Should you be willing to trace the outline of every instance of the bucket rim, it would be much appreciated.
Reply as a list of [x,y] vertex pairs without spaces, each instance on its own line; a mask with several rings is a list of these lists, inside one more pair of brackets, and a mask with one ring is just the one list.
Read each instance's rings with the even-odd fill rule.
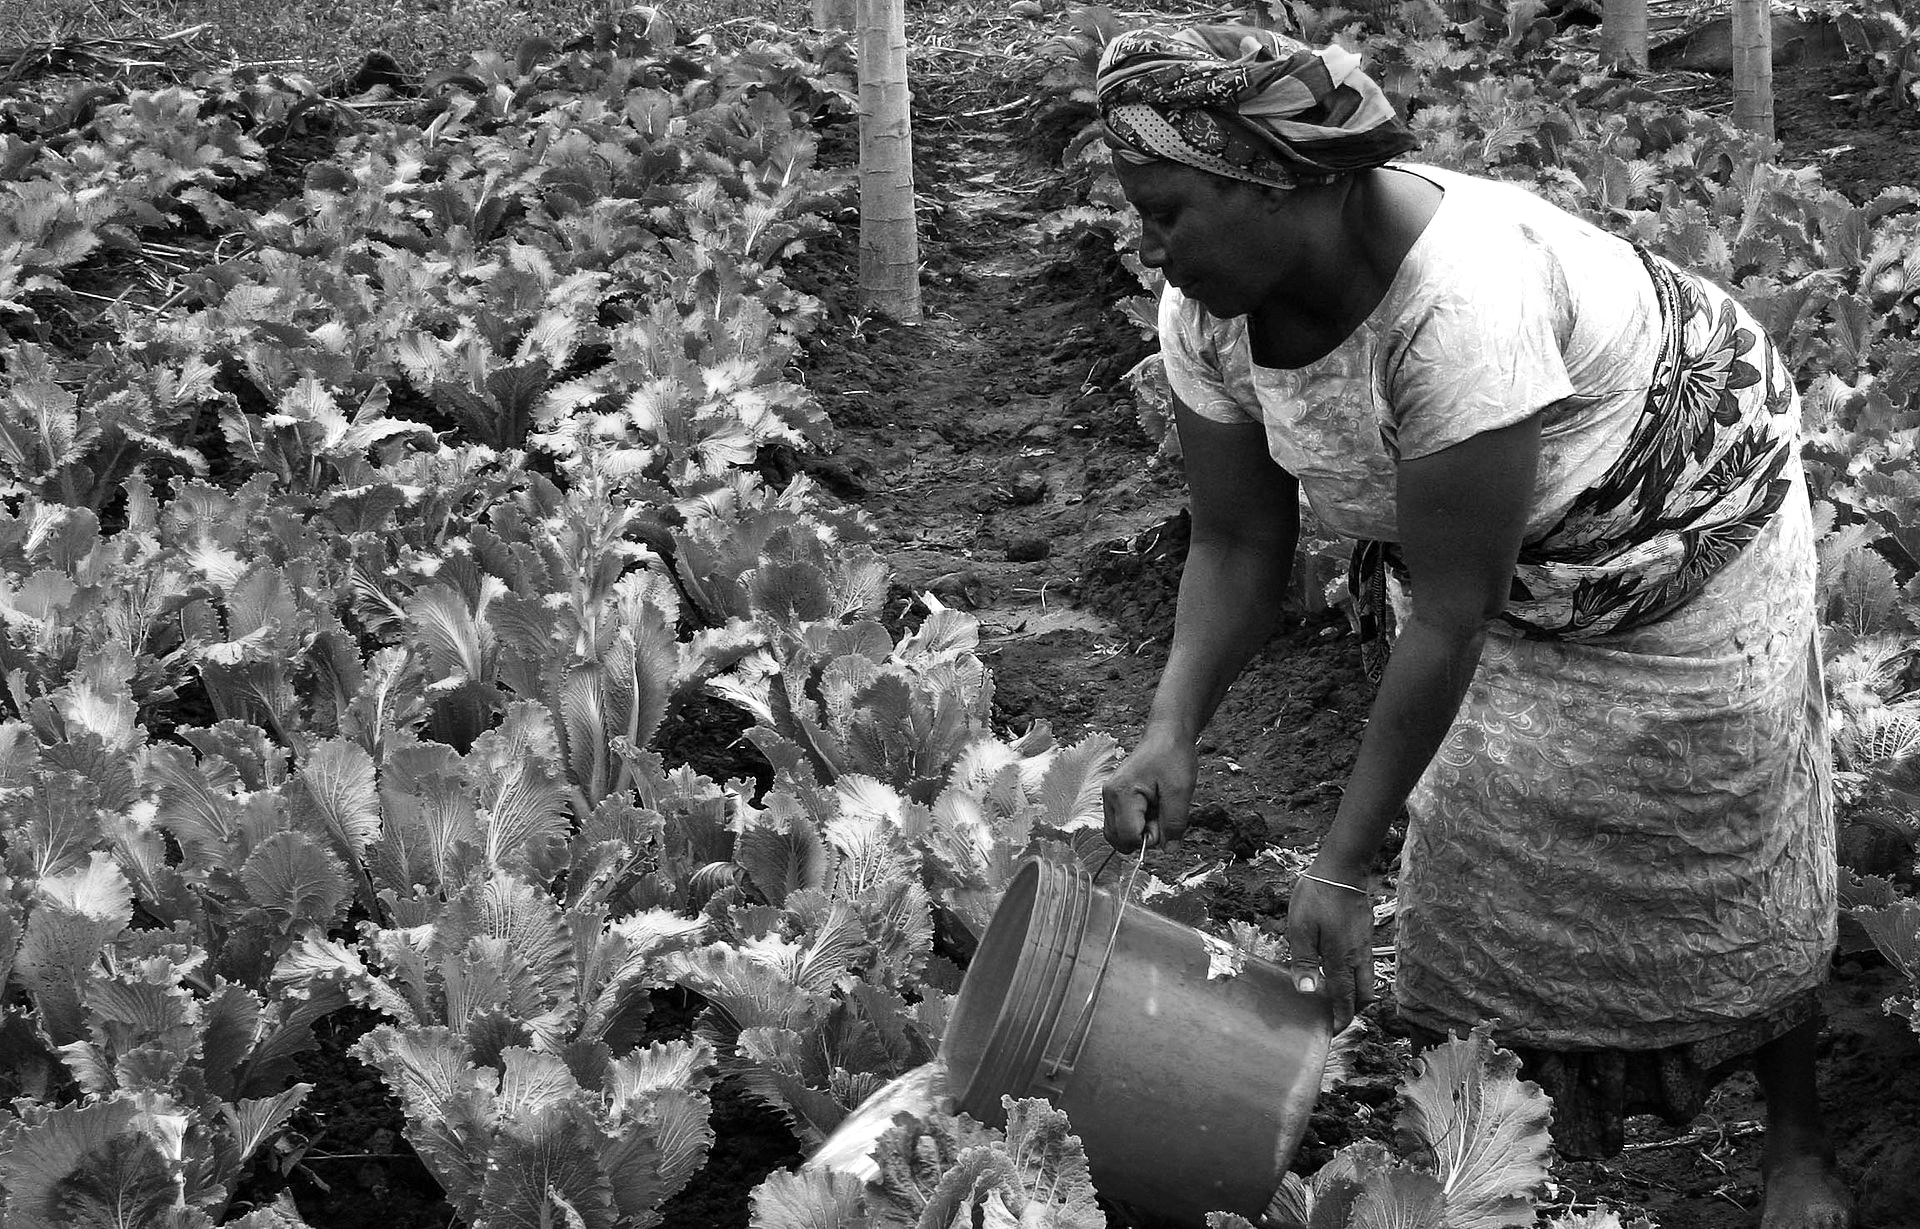
[[[979,1059],[970,1071],[952,1071],[956,1107],[991,1126],[1004,1116],[1003,1095],[1030,1096],[1057,1025],[1057,1016],[1077,965],[1074,954],[1082,939],[1091,908],[1092,886],[1084,869],[1044,855],[1030,855],[1016,868],[988,926],[990,935],[1005,912],[1025,908],[1027,923],[1013,954],[1014,966],[998,1003],[992,1005],[993,1021]],[[982,1010],[970,1013],[966,983],[948,1021],[947,1033],[954,1034]],[[953,1048],[943,1039],[943,1051]]]

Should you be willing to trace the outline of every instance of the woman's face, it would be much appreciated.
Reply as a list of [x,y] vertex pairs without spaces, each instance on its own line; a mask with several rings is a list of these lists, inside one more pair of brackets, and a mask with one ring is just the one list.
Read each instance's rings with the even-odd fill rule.
[[1287,192],[1233,180],[1169,161],[1138,164],[1115,159],[1115,171],[1125,195],[1142,218],[1139,258],[1217,318],[1246,315],[1303,271],[1299,258],[1313,230],[1300,207],[1309,193],[1305,188]]

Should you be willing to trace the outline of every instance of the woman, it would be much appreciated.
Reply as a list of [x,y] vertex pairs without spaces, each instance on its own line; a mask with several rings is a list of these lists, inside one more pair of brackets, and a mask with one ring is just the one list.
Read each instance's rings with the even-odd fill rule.
[[1815,632],[1813,535],[1798,454],[1798,398],[1779,356],[1755,322],[1721,290],[1510,185],[1392,161],[1416,143],[1353,56],[1241,26],[1128,32],[1109,45],[1098,75],[1099,102],[1121,185],[1142,219],[1141,260],[1166,275],[1160,332],[1190,489],[1193,532],[1172,648],[1141,740],[1106,788],[1107,837],[1122,850],[1181,836],[1196,776],[1195,742],[1231,681],[1269,634],[1288,579],[1303,492],[1327,526],[1363,540],[1391,576],[1399,629],[1337,816],[1289,901],[1288,933],[1301,986],[1330,993],[1341,1025],[1372,998],[1368,874],[1391,822],[1405,807],[1395,988],[1401,1018],[1425,1041],[1488,1019],[1555,1099],[1555,1141],[1573,1156],[1617,1152],[1625,1114],[1658,1110],[1683,1123],[1729,1066],[1750,1060],[1768,1099],[1766,1229],[1830,1229],[1852,1221],[1814,1094],[1816,1002],[1837,923],[1827,732]]

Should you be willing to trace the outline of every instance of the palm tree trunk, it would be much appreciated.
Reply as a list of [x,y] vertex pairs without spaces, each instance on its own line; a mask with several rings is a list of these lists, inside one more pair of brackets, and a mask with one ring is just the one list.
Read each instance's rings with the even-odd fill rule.
[[866,306],[893,319],[908,322],[921,320],[918,268],[919,261],[914,203],[910,96],[908,87],[904,0],[859,0],[859,129],[861,234],[859,279],[861,299]]
[[1771,140],[1774,133],[1774,106],[1772,82],[1772,14],[1770,0],[1732,0],[1731,27],[1734,89],[1733,120],[1736,126]]

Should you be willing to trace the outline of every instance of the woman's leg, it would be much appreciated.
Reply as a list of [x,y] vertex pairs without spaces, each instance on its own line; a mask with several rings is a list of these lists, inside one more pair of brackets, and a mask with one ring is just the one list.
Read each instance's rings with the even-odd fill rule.
[[1820,1021],[1814,1018],[1757,1049],[1753,1065],[1767,1105],[1767,1131],[1762,1166],[1765,1189],[1761,1229],[1847,1229],[1854,1224],[1852,1197],[1839,1177],[1819,1103],[1816,1082],[1816,1045]]

